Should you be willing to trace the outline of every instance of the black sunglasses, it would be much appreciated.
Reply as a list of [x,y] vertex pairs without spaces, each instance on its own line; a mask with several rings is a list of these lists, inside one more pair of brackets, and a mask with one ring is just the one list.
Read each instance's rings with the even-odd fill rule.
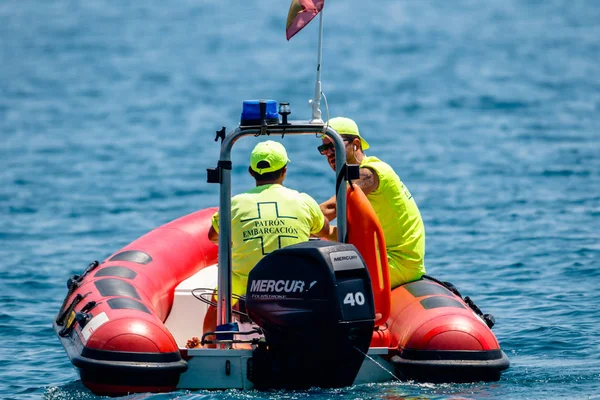
[[[325,155],[328,150],[334,149],[334,144],[333,142],[329,142],[331,143],[324,144],[317,147],[317,149],[321,155]],[[347,138],[343,138],[343,141],[346,143],[351,141],[354,139]]]

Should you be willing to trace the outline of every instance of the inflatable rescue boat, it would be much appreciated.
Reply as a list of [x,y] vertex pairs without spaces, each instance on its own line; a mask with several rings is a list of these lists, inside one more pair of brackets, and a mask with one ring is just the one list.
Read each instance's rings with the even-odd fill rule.
[[[312,387],[341,387],[358,383],[409,380],[433,382],[497,381],[510,363],[491,330],[494,320],[450,284],[426,277],[390,290],[388,265],[381,227],[365,195],[352,182],[359,168],[343,164],[345,157],[338,157],[336,190],[338,213],[338,241],[313,240],[277,250],[264,257],[250,273],[244,307],[237,311],[231,305],[231,213],[231,147],[242,136],[281,135],[327,135],[340,155],[345,151],[342,137],[320,121],[280,122],[271,102],[250,102],[243,114],[242,124],[226,136],[221,130],[221,154],[216,168],[209,170],[207,181],[220,184],[220,226],[219,247],[208,241],[211,216],[218,208],[208,208],[183,217],[150,232],[100,262],[93,262],[79,275],[72,276],[67,283],[68,291],[52,326],[86,387],[98,395],[117,395],[140,392],[165,392],[181,389],[300,389]],[[217,332],[203,332],[203,320],[210,303],[218,308]]]

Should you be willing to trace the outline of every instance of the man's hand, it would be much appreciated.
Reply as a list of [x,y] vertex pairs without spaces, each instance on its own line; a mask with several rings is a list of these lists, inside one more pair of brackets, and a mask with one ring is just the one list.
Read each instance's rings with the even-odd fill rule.
[[327,221],[331,221],[335,219],[337,215],[336,210],[336,196],[333,196],[333,197],[323,203],[320,204],[320,206],[321,210]]

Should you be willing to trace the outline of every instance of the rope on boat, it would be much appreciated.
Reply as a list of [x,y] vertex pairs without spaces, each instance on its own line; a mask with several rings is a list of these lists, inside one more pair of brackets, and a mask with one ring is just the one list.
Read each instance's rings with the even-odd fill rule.
[[[213,300],[216,295],[216,291],[211,288],[194,288],[191,292],[194,297],[204,303],[210,306],[217,307],[217,301]],[[241,310],[237,310],[232,308],[232,313],[233,313],[241,317],[245,317],[249,320],[248,314],[244,312],[245,310],[245,304],[246,296],[238,295],[232,293],[232,298],[237,300],[239,304],[244,307],[240,307]],[[198,291],[202,291],[199,294]]]

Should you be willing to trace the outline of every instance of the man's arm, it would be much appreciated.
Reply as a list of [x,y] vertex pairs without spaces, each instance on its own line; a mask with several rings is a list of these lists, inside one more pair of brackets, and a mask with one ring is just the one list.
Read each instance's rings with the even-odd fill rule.
[[211,226],[208,233],[208,239],[212,242],[216,244],[218,244],[219,233],[218,235],[218,233],[212,225]]
[[323,203],[319,204],[322,212],[325,217],[326,221],[331,221],[335,219],[337,215],[336,206],[336,196],[333,196],[328,200]]
[[[379,179],[378,175],[374,171],[369,168],[360,168],[360,178],[357,180],[351,181],[361,188],[366,195],[367,195],[377,189],[379,185]],[[336,196],[334,196],[322,203],[320,205],[321,210],[328,221],[332,221],[337,217],[336,202]]]
[[376,172],[369,168],[360,168],[360,179],[352,182],[358,185],[362,190],[363,192],[367,195],[377,189],[379,185],[379,178]]
[[335,226],[330,225],[328,220],[325,217],[323,228],[316,235],[327,239],[331,241],[337,241],[337,227]]

